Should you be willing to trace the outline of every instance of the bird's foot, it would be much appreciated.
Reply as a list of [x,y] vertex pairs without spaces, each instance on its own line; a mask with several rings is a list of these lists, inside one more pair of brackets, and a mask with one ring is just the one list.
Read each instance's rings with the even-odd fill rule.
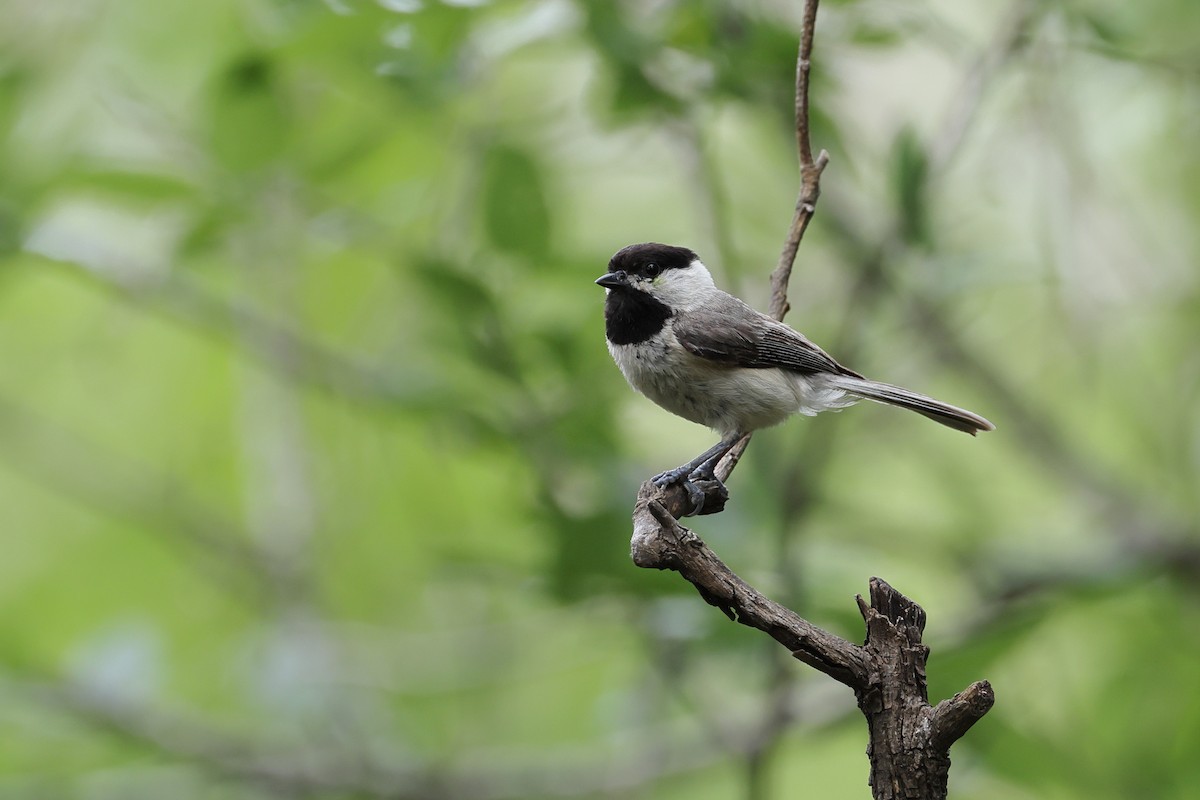
[[710,460],[703,463],[690,472],[687,477],[689,481],[716,481],[719,485],[722,482],[716,477],[715,472],[716,460]]
[[653,484],[661,490],[673,485],[678,485],[687,493],[691,511],[684,516],[693,516],[701,513],[706,503],[706,492],[699,486],[692,482],[688,476],[694,472],[689,464],[670,470],[662,472],[651,479]]
[[726,486],[715,476],[712,464],[707,464],[695,469],[689,469],[690,464],[663,472],[651,479],[655,486],[662,488],[678,484],[687,494],[691,510],[685,516],[691,516],[716,513],[722,510],[729,495]]
[[699,486],[691,481],[684,479],[681,484],[682,488],[687,492],[690,506],[690,510],[685,516],[694,516],[702,513],[707,501],[707,493]]
[[654,485],[659,488],[665,488],[670,485],[683,482],[689,475],[692,471],[690,464],[660,473],[651,479]]
[[689,516],[719,513],[723,510],[729,498],[728,488],[714,474],[706,477],[694,474],[685,481],[684,487],[688,489],[690,501],[693,509]]

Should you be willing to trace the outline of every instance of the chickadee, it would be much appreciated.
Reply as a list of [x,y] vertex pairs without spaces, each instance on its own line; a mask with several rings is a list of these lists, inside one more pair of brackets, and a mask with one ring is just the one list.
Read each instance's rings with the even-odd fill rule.
[[715,480],[714,467],[746,433],[780,423],[792,414],[814,415],[825,410],[845,408],[863,398],[909,409],[951,428],[971,434],[994,430],[994,425],[982,416],[897,386],[870,380],[844,367],[799,332],[755,310],[737,298],[717,288],[707,268],[690,248],[643,242],[623,248],[610,259],[608,273],[595,281],[606,289],[605,315],[608,350],[632,387],[668,411],[718,431],[722,441],[692,460],[652,479],[661,487],[682,481],[695,498],[691,480]]

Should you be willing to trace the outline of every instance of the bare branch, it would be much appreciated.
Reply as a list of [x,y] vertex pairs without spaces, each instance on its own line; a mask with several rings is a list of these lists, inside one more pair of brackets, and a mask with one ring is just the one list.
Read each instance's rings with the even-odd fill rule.
[[995,699],[993,689],[988,681],[977,681],[951,698],[942,701],[933,709],[931,744],[935,748],[946,750],[991,709]]
[[770,600],[733,573],[698,536],[678,524],[676,518],[656,499],[657,489],[650,481],[643,484],[634,513],[633,560],[639,567],[675,570],[694,585],[706,602],[719,608],[734,621],[764,631],[790,650],[796,658],[843,683],[855,687],[865,685],[866,669],[861,648],[814,625],[790,610]]
[[792,221],[777,266],[771,276],[771,295],[768,314],[781,321],[789,309],[787,294],[790,277],[799,246],[815,208],[820,192],[820,177],[829,159],[828,153],[822,150],[814,162],[810,138],[808,97],[810,69],[818,0],[806,0],[796,70],[795,113],[795,133],[800,166],[801,187],[795,207]]

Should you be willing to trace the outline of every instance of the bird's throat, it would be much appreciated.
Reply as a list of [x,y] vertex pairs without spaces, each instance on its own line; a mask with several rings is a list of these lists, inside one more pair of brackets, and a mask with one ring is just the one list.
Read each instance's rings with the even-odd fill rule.
[[614,289],[608,293],[605,308],[606,334],[608,341],[616,345],[635,344],[645,342],[660,332],[672,314],[670,307],[640,290]]

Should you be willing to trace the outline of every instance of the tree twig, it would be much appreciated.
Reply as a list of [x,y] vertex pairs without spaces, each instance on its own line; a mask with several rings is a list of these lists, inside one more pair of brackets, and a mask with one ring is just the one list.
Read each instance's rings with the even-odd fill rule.
[[705,601],[721,609],[730,619],[765,632],[790,650],[795,657],[835,679],[850,686],[864,685],[866,680],[866,664],[859,647],[810,623],[791,610],[767,598],[732,572],[698,536],[678,524],[676,516],[653,497],[653,483],[643,484],[634,515],[633,560],[640,567],[675,570],[695,586]]
[[[815,210],[820,193],[820,178],[829,161],[828,152],[822,149],[814,160],[811,142],[808,98],[814,33],[819,0],[806,0],[797,58],[795,84],[795,133],[801,184],[793,215],[778,262],[770,277],[771,288],[768,312],[774,319],[782,321],[790,307],[787,296],[790,279],[800,244]],[[733,470],[751,440],[748,434],[724,457],[716,469],[716,473],[723,482]],[[705,513],[711,513],[706,502]]]
[[771,276],[771,294],[768,313],[777,320],[782,320],[789,309],[787,292],[791,274],[800,243],[814,212],[820,192],[820,177],[829,160],[828,153],[822,149],[814,161],[810,137],[808,101],[809,78],[818,0],[806,0],[796,68],[795,115],[795,134],[800,167],[801,188],[796,202],[792,221],[777,265]]

